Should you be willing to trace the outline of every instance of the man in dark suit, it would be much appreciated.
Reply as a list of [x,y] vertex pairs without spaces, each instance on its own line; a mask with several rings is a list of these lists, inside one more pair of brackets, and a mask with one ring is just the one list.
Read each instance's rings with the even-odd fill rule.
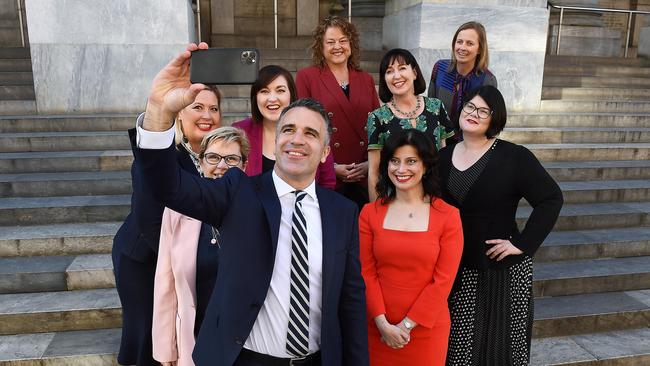
[[316,167],[328,156],[331,131],[327,114],[317,102],[306,99],[295,102],[284,110],[278,123],[276,139],[276,162],[273,172],[249,178],[237,169],[230,169],[221,180],[211,181],[202,180],[180,170],[173,151],[173,115],[190,102],[204,85],[188,83],[189,52],[208,46],[203,43],[199,46],[192,44],[158,73],[153,83],[142,125],[138,130],[136,156],[138,166],[157,199],[170,208],[219,228],[222,258],[215,287],[197,342],[193,356],[197,365],[339,365],[364,366],[368,364],[367,337],[364,286],[360,271],[356,205],[337,194],[315,186]]

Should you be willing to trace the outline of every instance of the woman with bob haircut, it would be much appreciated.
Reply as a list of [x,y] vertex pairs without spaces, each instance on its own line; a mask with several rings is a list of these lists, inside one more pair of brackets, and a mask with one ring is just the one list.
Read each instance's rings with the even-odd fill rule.
[[367,135],[364,129],[368,113],[379,107],[379,101],[372,76],[360,68],[359,61],[360,55],[359,36],[355,26],[344,18],[336,16],[323,18],[313,33],[313,42],[311,46],[312,58],[312,65],[297,71],[296,80],[299,98],[311,98],[320,102],[327,111],[333,127],[331,150],[334,158],[336,177],[336,190],[348,198],[356,202],[360,209],[368,201],[367,182],[368,171],[367,152]]
[[[116,286],[122,307],[123,323],[120,348],[117,360],[120,365],[159,365],[152,357],[152,340],[151,333],[152,327],[154,292],[154,282],[161,223],[164,207],[153,196],[150,190],[146,189],[138,167],[138,161],[134,160],[131,170],[133,192],[131,202],[131,211],[113,239],[112,257]],[[187,172],[198,175],[199,163],[198,155],[203,137],[221,125],[220,92],[216,86],[208,85],[196,97],[194,101],[178,113],[175,119],[175,129],[176,156],[180,166]],[[136,131],[132,128],[129,132],[130,138],[135,140]]]
[[442,100],[450,116],[454,129],[457,133],[455,139],[460,141],[461,137],[458,127],[458,119],[465,93],[484,85],[491,85],[497,88],[497,78],[488,70],[489,56],[487,38],[485,28],[481,23],[471,21],[461,25],[456,31],[452,40],[451,59],[445,59],[437,61],[432,70],[428,92],[428,96]]
[[[217,228],[166,208],[163,215],[154,287],[154,304],[152,334],[153,346],[153,357],[165,366],[193,366],[192,353],[195,343],[195,337],[199,332],[216,280],[219,263],[219,236]],[[242,130],[232,127],[221,127],[207,134],[201,144],[199,153],[200,173],[204,178],[219,179],[231,168],[245,169],[249,150],[248,140]]]
[[385,104],[368,115],[367,123],[369,172],[368,183],[368,189],[371,203],[378,197],[375,191],[378,175],[380,151],[388,137],[403,130],[413,128],[423,132],[431,139],[436,149],[440,149],[444,144],[446,139],[454,134],[443,103],[438,99],[419,95],[426,90],[426,84],[419,66],[414,56],[407,50],[396,48],[388,51],[381,60],[379,74],[379,97]]
[[[257,80],[251,85],[250,98],[252,116],[243,120],[233,123],[233,126],[244,130],[250,142],[251,149],[245,173],[250,176],[267,172],[273,169],[275,162],[275,149],[276,129],[282,110],[297,99],[296,88],[293,78],[288,70],[276,65],[269,65],[260,69]],[[330,154],[325,162],[320,164],[316,173],[316,183],[324,188],[334,189],[336,184],[332,154]]]
[[381,151],[377,189],[379,199],[365,206],[360,215],[360,255],[363,275],[366,285],[370,366],[407,365],[444,366],[450,326],[450,318],[447,300],[455,278],[461,256],[463,242],[462,227],[458,210],[442,200],[438,176],[438,158],[436,149],[429,136],[415,129],[409,129],[389,136]]
[[[449,300],[452,321],[447,360],[447,365],[528,366],[533,319],[533,255],[553,228],[563,203],[562,191],[532,153],[524,147],[496,138],[505,126],[507,117],[505,103],[500,92],[494,86],[483,86],[467,94],[459,119],[459,125],[464,137],[463,141],[440,150],[440,175],[444,200],[460,209],[464,235],[463,254],[457,278]],[[532,211],[523,229],[519,229],[516,220],[517,207],[523,197],[531,205]]]

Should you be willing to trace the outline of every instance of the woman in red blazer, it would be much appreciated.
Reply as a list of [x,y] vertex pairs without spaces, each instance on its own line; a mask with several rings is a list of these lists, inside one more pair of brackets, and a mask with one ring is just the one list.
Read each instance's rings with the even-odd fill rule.
[[459,210],[440,199],[441,191],[438,181],[437,152],[431,140],[424,133],[414,129],[407,129],[388,138],[381,152],[379,178],[376,189],[380,198],[364,206],[359,218],[360,242],[360,253],[362,273],[366,286],[370,366],[411,365],[444,366],[450,327],[450,317],[447,300],[458,269],[463,247],[463,236]]
[[332,122],[333,130],[331,146],[334,157],[338,191],[354,201],[361,207],[368,201],[368,196],[366,180],[368,172],[367,153],[367,134],[365,130],[368,113],[379,107],[379,102],[374,81],[370,74],[361,70],[359,66],[360,53],[358,32],[354,26],[343,18],[332,16],[323,19],[314,31],[314,40],[311,47],[313,62],[313,66],[302,69],[297,73],[296,82],[299,98],[310,97],[320,102],[328,112]]
[[[277,124],[282,110],[297,99],[296,88],[293,78],[287,70],[277,65],[269,65],[260,69],[257,80],[252,84],[250,95],[252,116],[243,120],[234,123],[233,126],[244,130],[250,143],[251,150],[245,172],[249,176],[257,175],[272,170],[275,163],[275,141]],[[320,164],[316,173],[316,183],[325,188],[334,189],[336,184],[333,155],[330,153],[325,162]]]

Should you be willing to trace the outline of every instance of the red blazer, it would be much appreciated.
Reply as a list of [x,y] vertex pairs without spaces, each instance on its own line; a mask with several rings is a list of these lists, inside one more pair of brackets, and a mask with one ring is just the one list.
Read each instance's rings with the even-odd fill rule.
[[[249,118],[233,123],[232,126],[241,129],[245,132],[250,144],[250,150],[246,167],[245,172],[248,176],[254,176],[262,173],[262,159],[263,127],[261,123],[255,123],[250,116]],[[332,153],[330,153],[324,163],[320,163],[317,169],[315,179],[317,184],[325,188],[334,189],[336,185],[336,177],[334,169],[334,162]]]
[[358,163],[367,161],[367,146],[368,138],[365,128],[368,118],[368,114],[380,106],[378,97],[372,76],[366,72],[349,68],[350,99],[346,97],[333,74],[328,67],[321,68],[313,66],[299,70],[296,77],[296,85],[299,98],[312,98],[320,102],[328,112],[332,122],[333,132],[331,145],[334,156],[334,162],[343,164]]

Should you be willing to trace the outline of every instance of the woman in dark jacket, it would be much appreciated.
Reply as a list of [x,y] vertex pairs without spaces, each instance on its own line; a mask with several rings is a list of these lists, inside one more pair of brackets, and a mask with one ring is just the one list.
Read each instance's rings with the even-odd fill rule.
[[[123,323],[120,349],[117,362],[124,365],[160,365],[153,359],[152,348],[152,329],[154,282],[161,223],[164,206],[156,201],[145,186],[135,160],[131,169],[133,192],[131,202],[131,211],[116,234],[113,242],[112,257],[117,290],[122,306]],[[198,154],[203,136],[221,125],[221,113],[220,108],[221,94],[215,86],[208,86],[205,90],[200,92],[194,102],[180,112],[176,119],[176,132],[177,158],[183,169],[199,176],[198,165]],[[203,289],[212,289],[211,284],[197,283],[197,294]],[[208,245],[211,250],[203,255],[217,256],[217,248]],[[136,131],[132,128],[129,132],[131,140],[135,140]],[[213,284],[216,273],[216,266],[214,276],[205,280]],[[197,301],[204,300],[204,296],[197,295]],[[201,315],[197,309],[197,319]],[[204,307],[201,302],[197,306]]]
[[[528,365],[533,318],[532,259],[535,253],[555,224],[563,202],[562,191],[531,152],[524,147],[495,138],[506,124],[506,110],[502,95],[494,86],[483,86],[469,94],[460,114],[459,124],[465,140],[440,151],[440,172],[444,200],[460,209],[464,238],[464,249],[455,285],[450,296],[451,328],[447,360],[447,365]],[[521,232],[516,224],[516,210],[522,197],[534,208]]]

